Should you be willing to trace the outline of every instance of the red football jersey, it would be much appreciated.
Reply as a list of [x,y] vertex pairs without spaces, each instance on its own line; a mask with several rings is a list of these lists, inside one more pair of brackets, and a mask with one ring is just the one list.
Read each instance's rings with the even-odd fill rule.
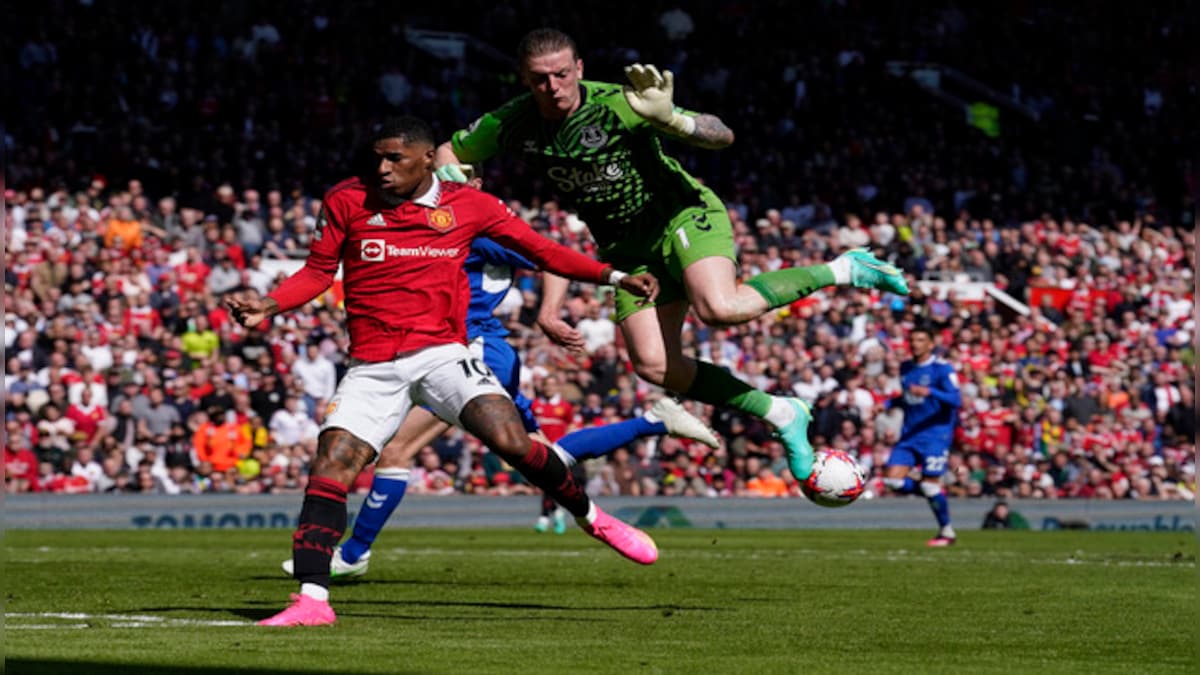
[[335,185],[326,195],[305,265],[271,294],[283,312],[303,304],[328,288],[341,261],[352,356],[370,362],[387,361],[401,353],[436,345],[466,342],[465,318],[470,291],[463,265],[473,239],[485,236],[528,257],[541,268],[573,279],[601,283],[607,275],[607,266],[538,235],[497,198],[464,185],[435,179],[428,193],[394,207],[384,203],[357,177]]
[[553,401],[538,397],[530,406],[541,430],[549,440],[556,442],[566,435],[575,415],[575,410],[573,405],[560,397],[556,397]]

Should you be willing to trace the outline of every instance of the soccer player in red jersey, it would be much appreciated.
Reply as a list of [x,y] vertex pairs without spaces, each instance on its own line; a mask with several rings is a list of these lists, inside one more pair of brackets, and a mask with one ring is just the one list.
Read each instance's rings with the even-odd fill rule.
[[474,238],[485,236],[525,255],[543,269],[578,280],[612,284],[651,301],[657,296],[658,281],[650,274],[627,275],[539,236],[496,198],[467,186],[438,180],[433,173],[435,140],[429,124],[409,116],[386,121],[374,136],[370,169],[335,186],[326,195],[305,266],[264,299],[236,293],[225,300],[236,320],[246,326],[258,325],[276,314],[302,305],[328,289],[341,262],[351,344],[351,364],[328,407],[293,543],[293,565],[302,589],[286,610],[259,623],[272,626],[323,625],[337,620],[328,602],[331,557],[347,525],[346,497],[348,486],[389,440],[414,404],[425,404],[441,418],[460,424],[571,512],[585,531],[637,563],[652,564],[658,552],[649,536],[598,510],[555,452],[530,438],[507,392],[481,360],[472,357],[465,344],[469,284],[462,266]]

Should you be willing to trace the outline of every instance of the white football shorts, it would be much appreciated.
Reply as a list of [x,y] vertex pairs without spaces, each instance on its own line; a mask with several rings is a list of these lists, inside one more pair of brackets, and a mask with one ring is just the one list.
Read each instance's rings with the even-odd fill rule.
[[439,417],[460,427],[459,414],[467,403],[478,396],[493,394],[510,398],[504,388],[481,358],[473,355],[464,344],[449,344],[431,347],[407,354],[386,362],[362,362],[352,359],[349,368],[328,405],[322,429],[342,428],[368,443],[379,453],[393,435],[414,405],[425,405]]

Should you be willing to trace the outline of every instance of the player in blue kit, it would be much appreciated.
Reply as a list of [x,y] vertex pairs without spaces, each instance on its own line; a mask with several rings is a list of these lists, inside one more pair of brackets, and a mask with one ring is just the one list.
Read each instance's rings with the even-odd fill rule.
[[[512,286],[514,269],[536,269],[533,264],[522,256],[483,237],[472,241],[470,254],[464,263],[471,291],[466,324],[469,348],[474,357],[483,361],[512,397],[528,431],[536,436],[541,435],[528,400],[518,389],[520,365],[518,354],[506,340],[508,331],[494,313]],[[415,407],[380,454],[369,493],[356,517],[352,533],[334,552],[330,568],[331,578],[363,575],[367,571],[371,547],[387,520],[399,505],[407,489],[412,459],[423,448],[451,427],[424,408]],[[603,456],[642,437],[667,434],[694,439],[715,448],[719,445],[715,434],[674,400],[663,397],[643,416],[618,423],[580,430],[563,437],[556,446],[547,440],[541,441],[558,452],[569,467],[579,460]],[[289,576],[293,571],[293,562],[290,558],[281,565]],[[565,522],[555,521],[556,532],[565,531]],[[487,372],[480,368],[480,378]]]
[[[890,406],[900,406],[905,413],[901,434],[888,459],[884,481],[892,489],[903,494],[913,494],[920,491],[928,501],[939,526],[938,534],[926,543],[932,547],[943,547],[955,544],[956,534],[951,524],[947,498],[940,479],[945,470],[961,400],[957,377],[951,365],[933,354],[933,336],[928,328],[917,327],[910,332],[909,339],[912,359],[903,363],[901,369],[902,394],[888,402]],[[909,476],[913,467],[919,464],[922,470],[922,480],[918,483]]]

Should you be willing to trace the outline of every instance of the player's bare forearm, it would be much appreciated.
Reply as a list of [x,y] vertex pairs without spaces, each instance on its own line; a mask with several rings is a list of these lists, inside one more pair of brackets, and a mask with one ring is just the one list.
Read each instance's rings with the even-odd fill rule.
[[694,116],[695,127],[691,135],[685,139],[689,144],[708,149],[722,149],[732,144],[735,139],[733,131],[716,115],[702,113]]
[[585,342],[581,333],[563,320],[560,315],[569,286],[569,280],[549,273],[543,273],[543,296],[537,320],[538,325],[552,342],[568,349],[582,352]]
[[539,310],[539,316],[558,318],[569,289],[569,280],[546,271],[543,275],[543,288],[542,299]]
[[374,459],[375,451],[369,444],[343,429],[331,428],[321,432],[318,443],[317,455],[312,464],[311,474],[332,479],[347,485],[352,483],[360,471]]

